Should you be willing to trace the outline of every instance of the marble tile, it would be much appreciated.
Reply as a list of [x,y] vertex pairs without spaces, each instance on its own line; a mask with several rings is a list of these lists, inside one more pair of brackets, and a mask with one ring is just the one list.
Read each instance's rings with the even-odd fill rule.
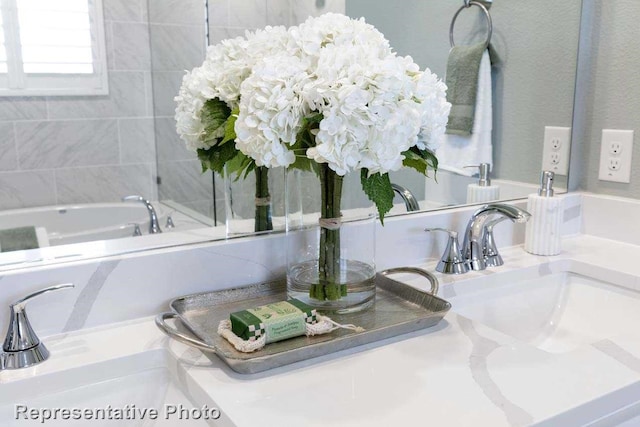
[[229,25],[228,21],[229,17],[229,9],[230,7],[229,0],[208,0],[208,22],[210,26],[225,27]]
[[178,71],[158,72],[154,71],[152,75],[153,101],[153,108],[154,116],[164,116],[173,117],[175,113],[176,104],[174,100],[175,96],[178,94],[185,71]]
[[225,39],[233,38],[245,35],[246,29],[244,28],[229,28],[209,27],[209,41],[211,45],[216,44]]
[[47,119],[47,108],[45,98],[23,97],[0,97],[0,121],[21,120],[28,120]]
[[144,71],[144,78],[145,100],[145,104],[146,116],[153,117],[154,115],[153,85],[152,80],[152,71]]
[[103,96],[81,97],[53,97],[48,100],[49,114],[50,119],[98,118],[107,117],[137,117],[146,115],[145,85],[143,72],[113,71],[109,73],[109,94]]
[[13,209],[38,206],[51,205],[56,203],[56,192],[53,171],[34,171],[20,172],[0,172],[0,210]]
[[202,64],[205,56],[205,38],[203,26],[177,26],[157,24],[152,24],[150,28],[152,59],[152,69],[155,71],[180,71],[189,70]]
[[141,119],[120,119],[118,123],[119,127],[120,157],[121,164],[134,163],[155,163],[156,157],[155,143],[154,122],[152,118],[145,118]]
[[[213,220],[214,218],[214,207],[213,200],[202,200],[204,201],[184,202],[182,203],[184,206],[197,212]],[[222,204],[224,207],[224,200],[217,202]],[[220,217],[218,217],[218,221],[220,221]],[[224,213],[224,208],[222,210]]]
[[108,71],[110,72],[115,69],[115,63],[113,41],[113,30],[112,32],[113,22],[107,21],[104,26],[105,36],[105,44],[107,67]]
[[61,169],[55,171],[55,177],[59,203],[80,203],[113,202],[120,201],[124,195],[138,194],[148,197],[153,193],[151,171],[151,165],[124,165],[122,166],[107,166]]
[[310,16],[319,16],[325,13],[333,12],[345,14],[346,0],[295,0],[292,4],[290,25],[296,25],[302,23]]
[[193,160],[197,158],[197,156],[194,152],[187,150],[185,144],[179,137],[175,128],[176,124],[173,118],[156,118],[155,123],[157,147],[158,161],[161,162],[166,162],[180,160]]
[[16,135],[18,154],[19,169],[46,169],[63,167],[96,165],[117,163],[119,159],[118,152],[118,132],[116,120],[80,120],[76,121],[50,121],[16,122]]
[[238,2],[233,2],[233,6],[229,9],[229,27],[240,27],[252,29],[263,28],[267,23],[266,15],[267,17],[266,0],[245,0]]
[[267,16],[267,24],[273,26],[280,25],[289,26],[291,5],[289,0],[267,0],[267,10],[266,8]]
[[186,161],[168,162],[158,162],[158,175],[162,178],[162,183],[158,188],[160,200],[170,199],[181,203],[183,202],[209,200],[213,198],[213,188],[211,172],[209,171],[202,173],[201,163],[197,160],[184,160]]
[[135,22],[143,22],[143,6],[146,10],[146,0],[103,0],[104,20]]
[[0,171],[9,171],[17,169],[17,154],[15,138],[14,125],[12,122],[0,122]]
[[150,57],[149,30],[147,24],[127,23],[122,23],[116,22],[112,24],[114,70],[150,70]]
[[200,25],[205,22],[204,3],[202,0],[153,0],[149,2],[149,23],[174,24],[193,24]]

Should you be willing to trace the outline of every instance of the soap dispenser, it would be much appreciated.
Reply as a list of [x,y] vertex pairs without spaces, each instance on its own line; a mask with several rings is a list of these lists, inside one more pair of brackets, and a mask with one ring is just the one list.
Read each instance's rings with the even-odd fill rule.
[[563,210],[562,208],[563,198],[553,197],[554,193],[553,188],[554,172],[548,171],[543,171],[541,177],[541,186],[537,194],[531,194],[528,198],[527,210],[532,216],[526,225],[526,229],[524,249],[528,252],[537,255],[558,255],[561,251],[561,229]]
[[482,163],[478,165],[465,166],[465,168],[479,168],[479,180],[477,184],[469,184],[467,188],[467,203],[481,203],[498,200],[499,198],[499,187],[496,185],[491,185],[491,181],[489,176],[490,172],[490,163]]

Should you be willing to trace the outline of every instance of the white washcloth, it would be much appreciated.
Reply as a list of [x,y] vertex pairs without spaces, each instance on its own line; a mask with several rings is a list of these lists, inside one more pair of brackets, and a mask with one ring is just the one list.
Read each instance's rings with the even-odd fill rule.
[[469,168],[465,169],[464,166],[475,165],[482,163],[488,163],[492,165],[492,157],[493,153],[492,144],[492,92],[491,65],[488,51],[485,51],[481,59],[478,77],[478,88],[472,133],[468,136],[445,134],[442,141],[442,145],[437,149],[436,153],[439,163],[439,169],[446,170],[467,176],[471,176],[477,173],[477,169]]
[[48,236],[48,234],[45,227],[36,227],[35,229],[38,242],[40,248],[44,247],[48,247],[50,246],[50,242]]

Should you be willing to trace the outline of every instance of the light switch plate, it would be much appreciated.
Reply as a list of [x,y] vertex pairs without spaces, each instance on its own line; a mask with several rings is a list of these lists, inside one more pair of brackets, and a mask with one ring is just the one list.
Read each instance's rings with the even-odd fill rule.
[[599,180],[623,183],[630,183],[632,156],[634,134],[634,130],[619,130],[603,129],[602,133],[601,146],[599,176]]
[[542,170],[552,171],[557,175],[567,175],[568,171],[571,136],[571,127],[560,127],[546,126],[544,134],[543,157],[542,166]]

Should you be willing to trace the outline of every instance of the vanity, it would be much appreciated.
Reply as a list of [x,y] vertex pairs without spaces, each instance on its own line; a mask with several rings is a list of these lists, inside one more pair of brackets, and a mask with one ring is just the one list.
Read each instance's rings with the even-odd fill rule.
[[[439,326],[253,375],[234,374],[221,360],[167,338],[156,328],[152,315],[166,310],[167,300],[179,294],[221,289],[272,279],[280,274],[276,254],[284,236],[271,236],[166,249],[5,275],[2,280],[19,296],[50,280],[74,281],[76,289],[51,294],[46,304],[34,302],[29,312],[34,326],[52,353],[51,358],[42,364],[20,370],[0,372],[0,413],[3,420],[12,420],[16,401],[33,408],[122,406],[127,404],[170,411],[176,408],[217,408],[208,424],[201,419],[188,420],[195,425],[345,425],[414,425],[426,419],[439,425],[633,426],[635,416],[639,416],[640,356],[635,318],[640,316],[640,268],[634,261],[640,254],[637,231],[628,225],[640,212],[638,201],[583,193],[564,195],[563,254],[552,257],[535,256],[522,251],[523,227],[506,222],[494,230],[506,265],[463,275],[437,275],[440,282],[439,295],[453,304],[451,309]],[[379,269],[408,264],[433,271],[442,250],[440,239],[422,231],[424,224],[462,228],[474,208],[457,209],[395,217],[378,230]],[[423,277],[396,275],[396,279],[421,289],[428,288]],[[247,246],[270,262],[268,266],[245,255]],[[615,223],[606,220],[614,211],[626,213]],[[14,296],[3,296],[1,305],[6,306]],[[176,413],[166,415],[175,422]]]

